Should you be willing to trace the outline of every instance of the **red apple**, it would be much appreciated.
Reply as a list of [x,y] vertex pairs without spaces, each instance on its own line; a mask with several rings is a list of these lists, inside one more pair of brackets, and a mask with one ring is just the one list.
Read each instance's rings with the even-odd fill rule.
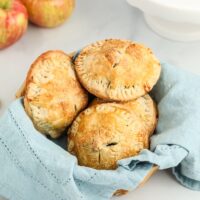
[[29,16],[29,20],[33,23],[39,26],[44,27],[48,27],[48,28],[57,26],[63,23],[71,14],[74,8],[75,2],[75,0],[22,0],[28,11]]
[[18,0],[0,0],[0,49],[2,49],[12,44],[18,40],[24,33],[26,31],[28,22],[28,18],[27,11],[24,5]]

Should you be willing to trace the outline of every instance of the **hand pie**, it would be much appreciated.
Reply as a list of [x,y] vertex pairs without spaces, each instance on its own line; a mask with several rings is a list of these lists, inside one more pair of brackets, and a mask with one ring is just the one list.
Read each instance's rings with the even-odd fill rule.
[[[91,106],[79,114],[68,131],[68,151],[75,155],[77,157],[79,164],[97,169],[116,169],[118,160],[136,155],[143,149],[149,147],[149,138],[155,128],[156,122],[157,122],[155,105],[149,96],[144,96],[133,102],[123,104],[117,103],[95,103]],[[144,108],[142,108],[142,104],[146,104]],[[154,114],[149,114],[152,110]]]
[[161,70],[159,61],[155,57],[150,49],[143,46],[130,41],[125,40],[113,39],[107,39],[109,40],[100,41],[90,45],[82,49],[80,53],[77,57],[75,61],[75,69],[77,73],[79,79],[82,84],[89,92],[98,97],[104,99],[108,100],[123,101],[133,100],[149,92],[158,80]]
[[[158,114],[157,108],[155,103],[152,99],[148,94],[134,100],[126,102],[115,102],[115,106],[120,107],[127,110],[135,115],[139,116],[138,117],[142,122],[144,126],[144,131],[148,133],[151,136],[153,133],[157,124]],[[112,102],[107,102],[104,100],[97,98],[96,98],[91,102],[90,106],[105,103],[110,103]]]
[[32,120],[35,126],[40,132],[44,134],[49,135],[53,138],[60,136],[67,126],[72,122],[75,117],[82,109],[86,107],[88,99],[87,93],[81,86],[77,80],[72,64],[70,56],[61,51],[48,51],[37,58],[35,62],[32,65],[28,73],[26,80],[24,102],[25,109],[28,114]]

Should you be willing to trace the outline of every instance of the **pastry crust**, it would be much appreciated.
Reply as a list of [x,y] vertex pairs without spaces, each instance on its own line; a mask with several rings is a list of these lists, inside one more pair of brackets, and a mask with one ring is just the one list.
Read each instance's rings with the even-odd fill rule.
[[[79,164],[97,169],[115,169],[117,166],[117,162],[118,160],[136,155],[143,149],[149,147],[149,138],[153,131],[157,120],[154,119],[154,122],[150,122],[153,124],[151,128],[145,118],[143,118],[146,114],[145,110],[141,108],[141,106],[135,104],[139,104],[143,101],[139,102],[139,101],[132,103],[128,104],[110,103],[100,103],[94,104],[82,112],[75,120],[70,128],[68,132],[68,151],[75,155],[78,159]],[[140,115],[136,112],[140,112],[141,116]]]
[[109,40],[99,41],[84,48],[82,50],[75,60],[75,69],[77,73],[78,77],[82,84],[88,91],[96,96],[107,100],[124,101],[132,100],[144,95],[150,91],[158,80],[161,70],[159,61],[155,57],[150,49],[143,46],[144,45],[138,44],[127,40],[111,39],[107,39]]
[[[127,110],[135,115],[137,115],[139,119],[140,119],[144,126],[144,131],[148,133],[151,136],[153,133],[156,127],[158,118],[158,110],[156,105],[152,98],[151,98],[149,94],[147,94],[143,96],[131,101],[125,102],[113,102],[115,105],[116,106]],[[102,99],[96,98],[91,102],[90,106],[104,103],[111,103],[104,100]]]
[[[15,98],[19,98],[24,96],[25,93],[26,81],[23,81],[22,85],[20,87],[17,91],[15,95]],[[71,58],[72,60],[73,58],[76,53],[77,52],[72,52],[68,54]]]
[[48,51],[37,58],[36,60],[32,65],[29,71],[26,79],[25,88],[24,105],[26,111],[32,120],[35,126],[40,132],[44,134],[49,135],[53,138],[58,138],[66,128],[73,120],[76,116],[82,109],[86,107],[88,99],[87,92],[82,88],[77,79],[75,74],[70,56],[61,51]]

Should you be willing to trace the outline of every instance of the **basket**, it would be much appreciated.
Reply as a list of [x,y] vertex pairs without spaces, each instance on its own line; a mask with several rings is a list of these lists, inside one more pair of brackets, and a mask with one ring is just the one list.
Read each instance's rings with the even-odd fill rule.
[[[158,170],[158,166],[153,165],[151,169],[148,174],[147,174],[143,180],[139,185],[138,187],[140,187],[144,185],[154,173]],[[15,96],[17,98],[23,97],[25,93],[25,85],[26,85],[25,81],[24,81],[21,86],[16,93]],[[113,196],[120,196],[125,194],[129,192],[130,191],[126,190],[120,189],[121,190],[116,190],[118,191],[114,192]],[[72,57],[73,57],[75,53],[74,52],[70,54],[68,54]]]

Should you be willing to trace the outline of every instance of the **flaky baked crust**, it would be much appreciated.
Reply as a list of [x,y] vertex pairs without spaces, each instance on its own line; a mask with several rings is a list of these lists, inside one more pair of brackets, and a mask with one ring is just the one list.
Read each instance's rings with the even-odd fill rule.
[[114,39],[109,39],[107,40],[99,41],[86,47],[82,49],[80,53],[77,57],[75,61],[75,69],[77,73],[78,77],[82,84],[88,91],[96,96],[107,100],[124,101],[132,100],[144,95],[151,90],[157,81],[159,77],[161,68],[160,69],[160,64],[150,49],[143,46],[143,45],[132,42],[133,41]]
[[[24,96],[25,94],[26,81],[23,81],[22,85],[20,87],[17,91],[15,95],[16,98],[19,98]],[[76,52],[72,52],[68,54],[73,60],[74,55],[75,57]]]
[[49,135],[53,138],[60,136],[67,126],[72,122],[75,117],[87,104],[88,98],[87,93],[81,86],[77,80],[70,56],[61,51],[48,51],[37,58],[35,62],[31,66],[26,78],[25,89],[24,103],[25,109],[28,114],[32,120],[35,126],[40,132],[44,134]]
[[[158,118],[158,112],[157,107],[155,103],[148,93],[147,94],[143,96],[138,98],[135,100],[124,102],[112,102],[115,103],[115,106],[120,107],[127,110],[135,115],[137,115],[139,119],[140,119],[144,126],[144,131],[148,133],[151,136],[153,133],[156,127]],[[102,99],[96,98],[91,102],[90,106],[105,103],[113,103]]]
[[[82,165],[98,169],[115,169],[117,166],[117,161],[121,159],[137,155],[141,150],[149,147],[149,138],[155,128],[157,120],[156,117],[156,113],[150,117],[148,112],[156,112],[153,102],[149,96],[139,98],[140,100],[123,104],[117,103],[95,103],[84,111],[76,118],[68,132],[68,151],[75,155],[78,159],[79,164]],[[146,111],[148,103],[151,108]],[[142,104],[146,104],[144,109]]]

